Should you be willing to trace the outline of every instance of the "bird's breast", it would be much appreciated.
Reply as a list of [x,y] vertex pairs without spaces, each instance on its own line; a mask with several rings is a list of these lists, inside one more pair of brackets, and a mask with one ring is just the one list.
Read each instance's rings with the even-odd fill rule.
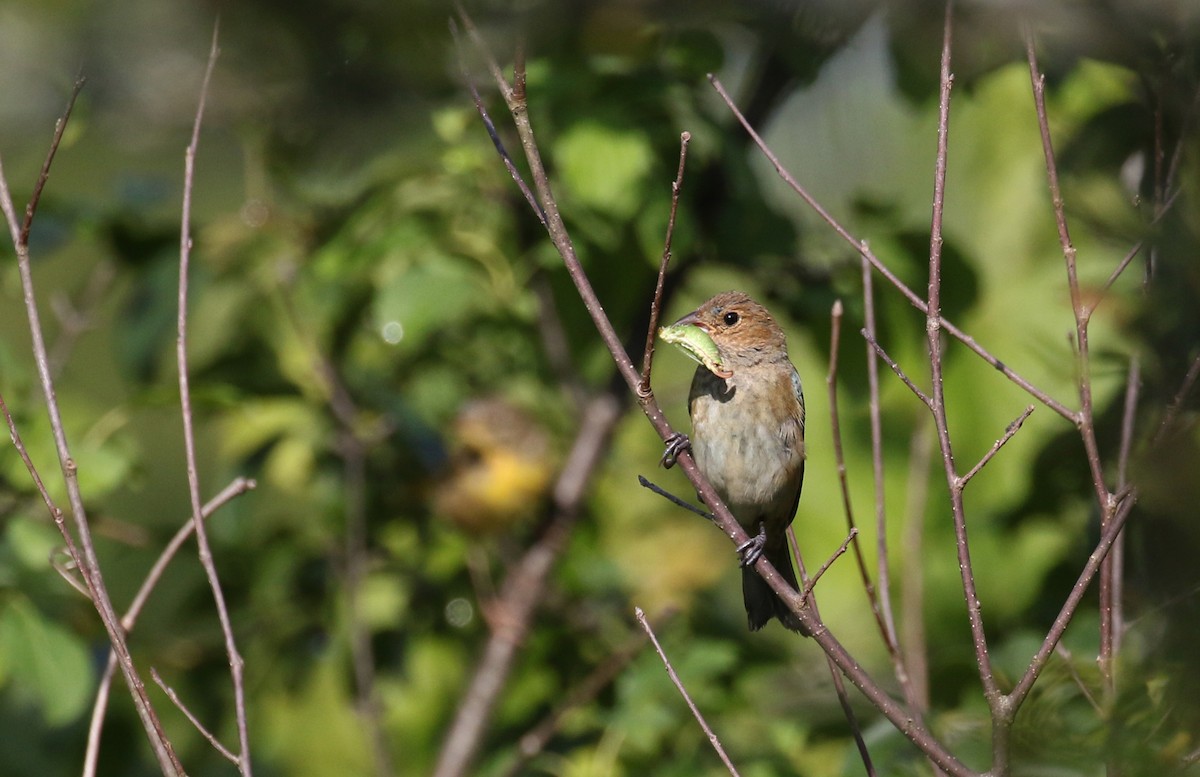
[[701,375],[694,386],[691,407],[693,430],[691,441],[697,465],[735,513],[747,513],[784,503],[790,508],[798,491],[804,458],[802,410],[787,381],[778,387],[775,380],[759,380],[744,373],[726,381],[710,374],[711,382]]

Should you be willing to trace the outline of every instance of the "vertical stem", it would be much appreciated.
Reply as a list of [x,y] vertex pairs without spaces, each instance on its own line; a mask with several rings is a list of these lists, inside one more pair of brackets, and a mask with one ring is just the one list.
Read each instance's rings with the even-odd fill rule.
[[203,80],[190,143],[186,149],[183,199],[181,217],[177,332],[176,350],[188,485],[199,557],[213,596],[224,639],[234,692],[236,718],[239,742],[238,765],[242,777],[251,777],[252,770],[247,727],[244,680],[244,661],[237,648],[230,616],[216,568],[203,519],[195,446],[194,422],[192,410],[187,359],[189,269],[192,244],[190,229],[192,194],[195,171],[195,159],[209,84],[218,54],[218,28],[214,26],[211,48]]
[[[64,115],[59,119],[51,146],[26,211],[23,224],[18,223],[7,181],[0,165],[0,204],[10,231],[16,255],[27,319],[30,326],[31,344],[40,385],[46,404],[55,446],[71,510],[72,518],[79,540],[77,548],[59,510],[52,508],[52,513],[78,566],[89,596],[101,619],[132,697],[135,709],[149,740],[162,774],[172,777],[185,773],[151,703],[128,648],[126,636],[113,607],[105,584],[93,543],[75,462],[72,457],[57,399],[34,288],[28,242],[34,214],[73,106],[84,82],[77,81]],[[14,429],[6,408],[4,415]]]
[[879,606],[883,620],[885,643],[891,653],[898,654],[896,631],[890,593],[890,570],[886,531],[887,525],[884,485],[884,472],[881,411],[879,393],[878,355],[870,343],[877,338],[873,284],[870,265],[864,257],[862,264],[863,296],[864,302],[864,327],[868,335],[867,358],[870,427],[871,431],[873,478],[875,502],[877,569]]

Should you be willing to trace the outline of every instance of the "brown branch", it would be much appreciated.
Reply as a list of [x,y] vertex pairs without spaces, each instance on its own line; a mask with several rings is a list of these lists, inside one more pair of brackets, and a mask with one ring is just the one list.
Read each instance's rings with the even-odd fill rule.
[[903,556],[909,562],[901,579],[900,610],[902,614],[901,626],[903,636],[901,640],[903,660],[901,664],[911,676],[910,705],[925,713],[930,705],[928,655],[924,618],[925,568],[925,520],[929,488],[929,474],[933,451],[932,438],[927,426],[929,416],[919,415],[910,441],[908,484],[902,542]]
[[1183,380],[1179,389],[1168,406],[1152,440],[1153,445],[1159,443],[1173,427],[1177,416],[1195,385],[1200,377],[1200,353],[1193,360]]
[[[482,40],[459,8],[464,26],[484,53],[497,80],[497,87],[506,98],[525,153],[540,202],[547,215],[548,232],[602,340],[608,348],[622,378],[660,437],[665,440],[673,433],[652,394],[644,397],[638,393],[640,376],[617,336],[578,259],[553,197],[530,121],[522,90],[510,88]],[[755,569],[775,592],[780,595],[838,667],[897,728],[942,768],[957,777],[976,774],[957,759],[914,717],[913,712],[895,701],[870,677],[828,630],[809,612],[800,596],[763,557],[755,563]],[[707,481],[699,472],[691,456],[685,452],[678,456],[678,464],[714,515],[714,521],[736,546],[742,544],[749,538]],[[522,63],[518,60],[514,74],[517,84],[524,78]],[[438,777],[459,772],[439,771]]]
[[222,744],[201,722],[187,707],[179,698],[176,692],[162,680],[156,669],[151,668],[151,674],[153,679],[165,693],[170,700],[184,715],[217,752],[231,762],[240,766],[241,759]]
[[[748,122],[716,76],[711,74],[708,78],[724,102],[784,182],[846,241],[878,272],[916,308],[923,314],[927,314],[926,302],[914,292],[873,253],[866,242],[855,238],[803,187],[795,179],[761,137]],[[946,319],[940,317],[939,325],[973,352],[1019,387],[1070,422],[1077,423],[1077,414],[1017,373],[977,343],[975,339]]]
[[[858,718],[852,707],[843,678],[838,666],[830,655],[825,655],[826,662],[838,701],[849,726],[857,749],[868,777],[875,777],[876,773],[869,749],[863,736]],[[856,539],[857,529],[852,529],[851,534],[835,554],[817,573],[810,581],[793,527],[789,526],[786,532],[795,566],[802,584],[802,598],[812,610],[814,618],[820,623],[820,611],[815,597],[811,597],[811,592],[817,580],[837,557],[844,553],[849,542]]]
[[643,476],[639,475],[638,480],[641,486],[666,499],[677,506],[681,507],[700,516],[710,521],[715,521],[715,516],[711,513],[704,510],[669,492],[650,481]]
[[1007,426],[1004,433],[972,469],[960,478],[961,484],[964,488],[1017,432],[1036,407],[1030,404],[1022,413]]
[[1120,503],[1108,525],[1104,528],[1100,541],[1092,552],[1071,591],[1056,617],[1041,646],[1032,659],[1024,674],[1004,700],[1004,704],[1013,714],[1025,699],[1037,679],[1047,664],[1049,656],[1054,650],[1074,615],[1086,591],[1123,527],[1137,500],[1137,492],[1132,488]]
[[[1083,298],[1078,279],[1076,250],[1070,236],[1045,104],[1045,78],[1039,67],[1032,30],[1027,25],[1023,33],[1038,126],[1041,138],[1049,189],[1060,245],[1064,260],[1072,309],[1075,320],[1075,338],[1078,390],[1081,402],[1078,425],[1090,471],[1093,488],[1099,509],[1101,531],[1105,530],[1113,520],[1117,500],[1105,483],[1102,461],[1096,436],[1090,365],[1089,324],[1091,313]],[[1099,663],[1107,700],[1115,699],[1116,689],[1113,673],[1117,640],[1113,615],[1115,595],[1119,589],[1120,571],[1113,566],[1120,556],[1120,552],[1114,557],[1109,557],[1102,567],[1100,588]],[[1155,180],[1161,181],[1161,145],[1159,137],[1156,141]]]
[[[132,631],[148,598],[161,579],[167,567],[191,535],[194,527],[193,522],[187,521],[176,532],[150,569],[121,620],[121,624],[127,633]],[[106,714],[111,685],[117,664],[117,654],[110,649],[107,662],[98,687],[90,723],[82,777],[95,777],[102,729]],[[256,487],[255,481],[239,477],[203,506],[203,517],[206,521],[220,508],[236,497]]]
[[[109,640],[118,657],[123,676],[130,691],[138,717],[146,733],[161,771],[169,777],[183,774],[183,770],[163,729],[130,653],[122,630],[108,594],[93,543],[76,467],[67,438],[57,398],[34,288],[28,242],[32,221],[69,117],[83,81],[77,81],[64,114],[58,121],[52,141],[22,223],[18,222],[7,180],[0,164],[0,207],[6,219],[16,254],[27,320],[29,324],[32,350],[76,533],[79,539],[78,548],[67,526],[62,511],[54,506],[27,456],[22,457],[46,503],[72,557],[76,562],[91,599],[105,628]],[[6,407],[5,413],[15,444],[19,438]]]
[[[890,552],[887,541],[887,519],[883,446],[882,411],[880,399],[879,367],[878,363],[881,356],[903,380],[907,380],[894,361],[883,352],[877,341],[877,328],[873,278],[870,264],[864,256],[861,261],[864,313],[864,330],[868,339],[866,353],[868,384],[868,408],[870,423],[874,503],[876,522],[876,547],[879,588],[879,601],[881,633],[893,667],[893,673],[902,690],[911,709],[918,715],[924,704],[912,684],[899,643],[891,594]],[[909,381],[910,388],[928,407],[928,399]]]
[[957,473],[947,415],[943,368],[941,311],[942,257],[943,240],[942,229],[944,209],[949,132],[949,116],[953,77],[950,66],[953,25],[952,1],[946,0],[942,49],[940,61],[938,129],[931,226],[926,331],[930,367],[931,401],[930,407],[941,452],[946,482],[949,488],[960,577],[978,670],[985,697],[992,711],[993,727],[993,771],[1006,775],[1008,768],[1008,722],[998,713],[1001,695],[992,667],[971,558],[963,493],[964,480]]
[[859,331],[875,354],[882,359],[889,367],[927,408],[932,408],[933,400],[912,381],[898,364],[877,341],[874,336],[865,328]]
[[671,205],[662,255],[653,299],[650,310],[650,315],[643,359],[643,366],[638,391],[639,396],[648,396],[651,391],[650,381],[652,364],[655,346],[657,325],[661,314],[661,306],[667,268],[672,256],[671,249],[676,217],[685,168],[688,145],[691,139],[691,134],[685,131],[680,136],[680,155],[677,176],[672,185]]
[[565,545],[578,515],[586,486],[608,446],[611,433],[619,417],[619,402],[607,393],[592,400],[584,410],[582,422],[571,451],[553,490],[553,515],[538,539],[514,566],[504,582],[494,606],[500,614],[449,730],[445,736],[433,777],[456,777],[467,773],[480,744],[488,720],[509,673],[518,648],[544,594],[546,578]]
[[195,448],[195,440],[187,359],[189,265],[192,245],[190,230],[192,196],[195,173],[195,160],[204,110],[211,78],[219,52],[219,25],[215,24],[208,59],[203,78],[190,142],[186,150],[181,221],[176,353],[189,492],[199,558],[212,592],[223,636],[234,690],[236,718],[240,751],[236,760],[242,777],[251,777],[252,769],[246,715],[244,678],[244,660],[238,651],[225,598],[215,565],[203,518]]
[[669,677],[684,699],[686,704],[712,746],[731,775],[739,777],[739,773],[727,754],[718,737],[708,724],[703,715],[693,701],[672,665],[640,607],[635,609],[635,616],[639,624],[643,628],[663,663]]
[[[831,328],[830,361],[826,379],[831,422],[832,445],[848,532],[858,532],[852,505],[841,431],[837,384],[839,361],[841,323],[843,315],[843,306],[840,299],[833,304],[831,311]],[[881,634],[891,653],[895,654],[895,644],[890,640],[879,599],[862,550],[861,543],[856,535],[852,545],[860,578]]]
[[1067,671],[1085,699],[1099,718],[1106,717],[1105,711],[1088,688],[1084,680],[1075,667],[1072,653],[1060,642],[1055,647],[1054,652],[1063,660]]
[[[460,71],[474,101],[476,109],[484,123],[487,132],[511,177],[543,226],[547,226],[546,216],[533,193],[523,178],[505,147],[476,87],[466,67],[458,29],[452,17],[449,23],[460,63]],[[478,35],[468,18],[464,17],[464,21],[473,37]]]
[[561,702],[537,724],[518,739],[518,757],[504,773],[505,777],[516,777],[528,773],[527,764],[543,751],[560,728],[565,717],[572,711],[593,700],[618,677],[641,651],[646,641],[645,633],[635,635],[626,645],[610,655],[569,692]]
[[857,528],[853,528],[839,547],[818,569],[816,573],[805,583],[801,591],[802,598],[808,599],[819,580],[838,558],[846,552],[850,544],[856,541],[858,534]]

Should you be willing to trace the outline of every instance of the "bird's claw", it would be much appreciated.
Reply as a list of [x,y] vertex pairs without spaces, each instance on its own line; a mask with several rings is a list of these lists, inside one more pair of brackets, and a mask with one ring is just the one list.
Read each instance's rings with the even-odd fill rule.
[[740,566],[745,567],[750,567],[763,555],[767,538],[766,529],[765,524],[760,524],[759,531],[756,535],[750,538],[745,542],[738,546],[736,550],[740,558]]
[[691,445],[690,440],[686,434],[679,432],[675,432],[667,438],[664,452],[660,460],[660,465],[665,469],[669,469],[673,467],[677,461],[678,454],[691,449]]

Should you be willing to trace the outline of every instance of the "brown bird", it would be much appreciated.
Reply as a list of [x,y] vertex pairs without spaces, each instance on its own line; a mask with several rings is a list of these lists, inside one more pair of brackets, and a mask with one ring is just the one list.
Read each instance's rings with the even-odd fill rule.
[[668,443],[663,465],[670,466],[676,453],[690,445],[696,464],[752,539],[741,548],[743,595],[750,630],[759,630],[774,616],[788,629],[807,634],[797,617],[751,566],[763,554],[793,588],[799,589],[785,534],[795,515],[802,488],[805,463],[805,411],[800,376],[788,357],[784,332],[763,306],[738,290],[718,294],[664,331],[664,339],[677,343],[702,363],[695,372],[689,398],[689,412],[693,430],[690,439],[682,435]]

